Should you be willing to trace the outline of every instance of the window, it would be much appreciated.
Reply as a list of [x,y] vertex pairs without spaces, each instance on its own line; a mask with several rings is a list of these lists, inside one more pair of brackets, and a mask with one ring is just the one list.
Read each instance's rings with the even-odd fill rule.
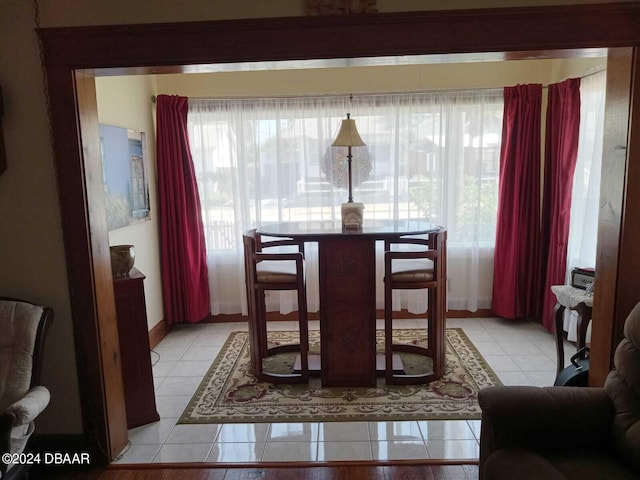
[[[235,265],[236,275],[242,281],[241,232],[254,226],[272,222],[300,220],[334,220],[340,218],[340,206],[348,197],[346,189],[338,179],[335,165],[346,158],[346,148],[330,146],[346,113],[350,112],[366,145],[352,148],[354,172],[358,172],[353,198],[365,204],[365,219],[425,218],[448,229],[449,247],[450,308],[487,308],[490,303],[490,289],[495,232],[503,103],[502,90],[492,91],[446,92],[359,96],[351,101],[344,97],[312,97],[261,99],[190,100],[189,133],[201,198],[208,251],[210,255],[213,313],[230,313],[220,299],[230,297],[214,290],[224,281],[216,276],[224,272],[227,283],[231,265]],[[488,278],[488,292],[478,292],[478,275]]]

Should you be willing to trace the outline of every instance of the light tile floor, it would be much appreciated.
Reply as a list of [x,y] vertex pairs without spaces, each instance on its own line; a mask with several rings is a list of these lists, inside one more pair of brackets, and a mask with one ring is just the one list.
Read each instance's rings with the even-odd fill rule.
[[[480,420],[462,420],[373,422],[176,425],[177,420],[230,333],[247,328],[245,323],[222,323],[183,326],[176,328],[151,352],[158,410],[161,421],[129,430],[130,443],[114,463],[209,462],[223,463],[358,460],[449,459],[478,459]],[[552,385],[555,379],[556,361],[555,337],[536,323],[512,322],[497,318],[447,319],[447,327],[461,327],[472,341],[505,385]],[[296,322],[268,322],[271,330],[295,330]],[[393,323],[399,328],[417,328],[416,320],[400,320]],[[564,349],[567,360],[576,348],[567,344]],[[310,322],[310,328],[319,328],[318,322]]]

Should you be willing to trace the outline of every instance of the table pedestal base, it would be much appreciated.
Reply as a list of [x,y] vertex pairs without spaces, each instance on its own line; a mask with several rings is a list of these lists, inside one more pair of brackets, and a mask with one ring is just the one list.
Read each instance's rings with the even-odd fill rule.
[[366,236],[346,234],[328,238],[319,244],[319,265],[320,321],[321,383],[323,387],[343,386],[348,387],[376,387],[376,331],[375,238]]

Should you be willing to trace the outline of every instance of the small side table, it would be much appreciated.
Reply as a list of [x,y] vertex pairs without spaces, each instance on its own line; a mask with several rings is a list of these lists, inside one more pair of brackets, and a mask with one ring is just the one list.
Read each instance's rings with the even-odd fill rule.
[[577,334],[577,349],[585,347],[587,329],[592,317],[593,296],[585,292],[587,291],[568,285],[559,285],[550,287],[556,297],[557,301],[555,308],[555,323],[557,347],[557,373],[560,373],[564,367],[563,323],[564,313],[566,308],[577,312],[578,317],[576,326]]
[[157,410],[152,367],[151,362],[144,287],[145,276],[134,267],[126,277],[120,277],[113,280],[123,381],[124,389],[127,424],[129,429],[161,420]]

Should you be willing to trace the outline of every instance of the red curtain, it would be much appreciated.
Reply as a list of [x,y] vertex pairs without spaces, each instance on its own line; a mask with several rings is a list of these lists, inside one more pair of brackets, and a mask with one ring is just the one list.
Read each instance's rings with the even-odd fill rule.
[[555,298],[551,291],[551,286],[566,283],[567,250],[570,222],[570,212],[573,181],[577,158],[580,117],[580,79],[569,79],[561,83],[550,85],[548,89],[548,102],[546,120],[544,184],[542,220],[541,258],[542,264],[541,321],[547,329],[554,331],[553,313]]
[[532,316],[537,313],[539,287],[540,219],[540,147],[542,86],[537,84],[504,88],[504,108],[500,166],[496,241],[495,246],[492,309],[496,315],[510,319]]
[[166,321],[170,324],[196,322],[208,316],[210,309],[208,278],[205,244],[200,202],[188,138],[187,125],[188,99],[184,97],[159,95],[157,99],[157,167],[160,220],[160,230],[162,285]]

